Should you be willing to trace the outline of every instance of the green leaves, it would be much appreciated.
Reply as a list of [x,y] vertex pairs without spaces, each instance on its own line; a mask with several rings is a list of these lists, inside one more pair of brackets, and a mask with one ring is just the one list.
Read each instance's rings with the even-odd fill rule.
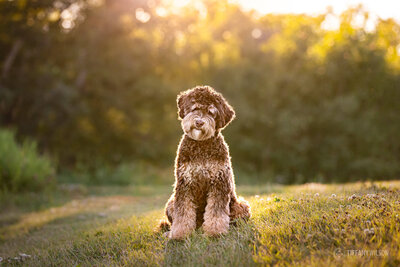
[[[340,18],[340,29],[327,30],[322,26],[328,15],[324,14],[315,17],[289,14],[270,14],[259,17],[225,1],[206,1],[199,7],[189,7],[179,12],[167,11],[158,1],[64,1],[0,1],[0,65],[4,66],[0,86],[0,123],[16,128],[19,134],[35,138],[42,148],[58,158],[62,167],[69,168],[84,165],[92,169],[104,164],[115,166],[122,163],[142,161],[162,167],[171,165],[179,138],[182,133],[176,117],[176,96],[180,91],[199,84],[209,84],[224,94],[235,109],[238,118],[223,132],[230,146],[235,168],[261,182],[268,180],[289,183],[311,180],[325,181],[373,178],[397,178],[400,172],[399,155],[400,141],[397,137],[400,130],[399,105],[400,60],[399,55],[400,26],[394,20],[379,20],[375,31],[368,31],[352,24],[354,17],[368,15],[359,7],[347,10]],[[150,16],[149,20],[138,20],[136,14]]]
[[24,141],[20,146],[15,140],[14,133],[8,130],[0,129],[0,190],[9,191],[13,193],[23,191],[39,191],[54,185],[55,179],[54,181],[55,169],[53,163],[47,157],[43,156],[38,153],[36,143],[28,141]]

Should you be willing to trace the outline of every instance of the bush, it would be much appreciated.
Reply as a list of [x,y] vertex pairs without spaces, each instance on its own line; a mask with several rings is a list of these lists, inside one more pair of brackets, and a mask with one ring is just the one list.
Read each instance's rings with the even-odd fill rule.
[[51,161],[46,156],[42,156],[38,153],[36,143],[31,141],[26,140],[21,144],[17,144],[13,131],[1,129],[0,132],[0,189],[3,191],[17,192],[24,191],[39,191],[54,185],[54,179],[55,169]]

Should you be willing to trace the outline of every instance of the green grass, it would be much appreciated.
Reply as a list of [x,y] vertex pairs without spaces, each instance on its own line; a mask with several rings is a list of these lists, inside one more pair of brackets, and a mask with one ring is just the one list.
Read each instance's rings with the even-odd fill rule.
[[56,192],[49,202],[35,205],[24,205],[21,199],[25,198],[27,202],[39,203],[45,199],[36,196],[26,195],[9,199],[8,209],[3,206],[0,216],[0,256],[4,265],[49,266],[209,266],[225,266],[292,265],[301,266],[400,266],[400,180],[391,182],[342,184],[334,185],[312,184],[293,186],[239,186],[237,190],[251,202],[253,216],[250,221],[231,228],[228,234],[219,238],[206,238],[200,229],[183,241],[169,241],[161,234],[154,230],[163,215],[163,207],[171,191],[171,187],[91,187],[87,188],[65,187]]

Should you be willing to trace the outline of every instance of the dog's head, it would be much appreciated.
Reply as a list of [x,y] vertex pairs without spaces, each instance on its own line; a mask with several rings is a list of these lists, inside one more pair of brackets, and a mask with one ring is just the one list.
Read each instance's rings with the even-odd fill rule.
[[231,122],[235,116],[234,110],[223,97],[222,95],[209,86],[197,86],[197,87],[190,89],[179,94],[177,100],[179,118],[182,120],[182,129],[190,138],[198,141],[202,141],[210,138],[214,136]]

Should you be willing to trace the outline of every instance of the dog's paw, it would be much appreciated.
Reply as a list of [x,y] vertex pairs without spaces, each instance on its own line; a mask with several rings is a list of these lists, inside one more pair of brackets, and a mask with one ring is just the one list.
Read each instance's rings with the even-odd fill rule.
[[192,229],[181,227],[175,227],[177,228],[172,227],[171,230],[170,232],[169,230],[168,238],[171,239],[177,240],[181,240],[185,238],[191,234]]
[[204,233],[208,236],[219,236],[227,233],[229,229],[229,220],[230,222],[229,216],[222,216],[218,217],[209,218],[203,223],[203,227]]

